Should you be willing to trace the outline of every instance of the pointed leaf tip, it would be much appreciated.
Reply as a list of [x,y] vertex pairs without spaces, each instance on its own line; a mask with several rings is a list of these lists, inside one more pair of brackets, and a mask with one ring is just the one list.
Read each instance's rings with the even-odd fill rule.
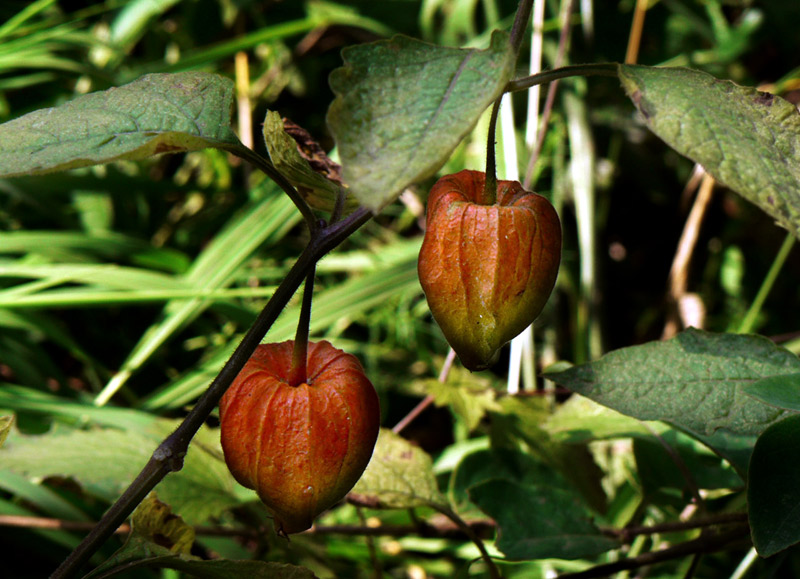
[[620,64],[619,73],[623,86],[651,130],[675,150],[703,166],[708,173],[768,213],[780,224],[800,239],[800,148],[796,145],[800,137],[800,114],[796,106],[778,96],[718,79],[699,71],[683,68],[663,68]]
[[212,147],[231,149],[241,146],[230,126],[230,114],[233,96],[233,83],[228,79],[204,72],[184,72],[172,74],[150,74],[123,86],[84,95],[57,107],[39,110],[0,125],[0,176],[7,177],[47,173],[123,160],[138,160],[157,154],[189,151]]

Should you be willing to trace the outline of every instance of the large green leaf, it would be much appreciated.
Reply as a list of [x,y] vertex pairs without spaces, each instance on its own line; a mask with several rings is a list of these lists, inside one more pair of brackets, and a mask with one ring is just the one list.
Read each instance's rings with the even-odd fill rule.
[[446,160],[465,135],[473,128],[482,112],[500,95],[513,70],[513,55],[506,33],[495,32],[488,50],[460,49],[438,46],[401,36],[370,44],[352,47],[343,51],[344,66],[331,73],[330,83],[336,97],[328,112],[327,121],[336,140],[343,167],[343,176],[353,193],[364,205],[376,210],[390,202],[408,185],[432,175]]
[[618,542],[604,535],[591,521],[591,515],[578,498],[563,489],[541,485],[527,486],[507,480],[493,479],[470,488],[469,495],[478,506],[496,521],[499,527],[497,546],[510,560],[526,560],[546,558],[573,559],[588,557],[599,554],[619,546]]
[[800,541],[800,463],[797,459],[797,450],[800,445],[800,416],[792,416],[770,427],[757,441],[750,462],[747,497],[749,517],[753,542],[760,556],[768,557]]
[[705,73],[688,69],[621,65],[619,71],[623,86],[651,129],[671,147],[701,165],[714,177],[760,207],[796,236],[800,237],[800,117],[796,106],[777,96],[717,79]]
[[233,93],[233,82],[220,76],[199,72],[185,72],[173,74],[150,74],[124,86],[82,96],[55,108],[39,110],[0,125],[0,176],[30,175],[64,170],[125,159],[138,160],[155,154],[188,151],[212,147],[228,149],[242,147],[230,126],[230,115]]
[[[115,500],[136,476],[149,459],[159,440],[168,434],[175,425],[169,421],[164,421],[163,428],[156,428],[147,433],[98,428],[85,431],[69,430],[59,427],[45,434],[28,436],[12,431],[0,453],[0,473],[7,471],[33,478],[53,476],[70,477],[79,482],[87,493],[106,500]],[[190,523],[199,524],[241,502],[233,479],[226,467],[219,451],[211,446],[211,436],[203,435],[190,446],[182,471],[169,475],[158,487],[159,495]]]
[[762,337],[749,335],[717,334],[690,329],[672,339],[616,350],[595,361],[560,372],[547,374],[548,378],[605,406],[642,420],[662,420],[701,435],[710,435],[719,429],[742,435],[756,435],[790,413],[759,401],[743,392],[745,386],[766,377],[797,373],[800,369],[800,360],[793,354]]

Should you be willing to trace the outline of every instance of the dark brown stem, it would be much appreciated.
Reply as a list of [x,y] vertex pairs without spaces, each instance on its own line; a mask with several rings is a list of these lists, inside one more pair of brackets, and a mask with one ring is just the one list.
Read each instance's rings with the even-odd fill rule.
[[293,351],[292,364],[288,379],[289,385],[294,386],[298,386],[307,382],[307,366],[309,333],[311,314],[312,299],[314,284],[315,268],[313,265],[306,278],[301,309],[298,322]]
[[743,525],[725,532],[704,535],[695,540],[689,541],[664,549],[650,552],[634,557],[596,566],[581,572],[559,575],[558,579],[590,579],[606,577],[621,571],[636,569],[650,565],[701,553],[711,553],[722,549],[737,541],[744,540],[749,537],[749,528]]
[[598,63],[596,64],[583,64],[566,66],[509,81],[506,85],[505,92],[514,92],[528,89],[533,86],[549,83],[564,78],[580,76],[585,77],[591,76],[618,77],[619,64],[615,63]]
[[239,144],[238,146],[230,147],[229,152],[249,162],[263,172],[287,194],[303,217],[312,234],[318,229],[318,223],[312,209],[296,189],[274,166],[268,159],[243,145]]
[[525,31],[529,22],[533,4],[533,0],[520,0],[510,34],[510,43],[515,55],[518,55],[520,50]]
[[683,532],[691,529],[706,528],[719,525],[730,524],[746,524],[748,520],[747,513],[723,513],[718,515],[684,521],[672,521],[646,526],[631,526],[620,529],[601,529],[604,534],[617,538],[624,543],[630,543],[635,536],[679,532]]
[[[497,118],[502,99],[502,94],[494,103],[492,108],[487,139],[487,152],[484,190],[479,205],[495,205],[497,194],[496,158],[495,146]],[[529,22],[532,8],[533,0],[520,0],[510,34],[510,42],[514,55],[515,62],[519,53],[525,31]]]
[[141,472],[119,499],[115,502],[89,534],[51,575],[51,579],[62,579],[74,576],[80,569],[113,533],[141,501],[167,474],[180,470],[190,442],[277,318],[303,281],[322,256],[335,247],[372,217],[372,213],[365,208],[359,208],[346,218],[335,224],[320,229],[315,226],[310,242],[288,273],[220,372],[177,429],[161,443]]

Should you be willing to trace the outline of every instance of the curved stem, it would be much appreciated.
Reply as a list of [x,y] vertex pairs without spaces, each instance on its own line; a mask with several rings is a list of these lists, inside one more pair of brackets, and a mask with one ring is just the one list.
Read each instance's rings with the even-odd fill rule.
[[467,524],[461,517],[447,506],[438,504],[430,505],[455,523],[458,528],[475,544],[479,551],[488,569],[489,575],[492,579],[500,579],[502,576],[480,537],[475,533],[474,529]]
[[288,195],[303,217],[312,234],[318,229],[318,222],[311,208],[302,196],[297,190],[274,166],[269,160],[250,149],[242,145],[226,149],[231,153],[251,163],[267,175],[272,180]]
[[566,66],[552,70],[546,71],[533,75],[512,80],[508,82],[505,88],[505,92],[514,92],[527,89],[534,86],[551,82],[559,79],[577,76],[593,76],[618,77],[618,72],[619,64],[615,63],[598,63],[596,64],[583,64]]
[[372,217],[372,213],[364,208],[359,208],[346,218],[334,225],[320,229],[316,228],[308,245],[288,273],[220,372],[177,429],[160,444],[142,471],[124,493],[112,506],[88,535],[51,575],[51,579],[62,579],[74,576],[148,493],[169,473],[180,470],[190,442],[277,318],[301,284],[322,256],[335,247]]
[[303,297],[293,349],[292,366],[289,374],[288,381],[291,386],[298,386],[307,382],[307,370],[308,348],[309,333],[311,313],[312,297],[314,285],[315,269],[313,265],[306,278],[304,289]]
[[765,278],[758,292],[739,327],[736,333],[747,333],[751,332],[763,305],[795,243],[795,237],[790,233],[788,233]]

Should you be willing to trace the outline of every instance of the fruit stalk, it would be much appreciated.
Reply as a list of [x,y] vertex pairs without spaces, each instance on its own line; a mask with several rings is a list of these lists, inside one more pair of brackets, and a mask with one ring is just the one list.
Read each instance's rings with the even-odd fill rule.
[[301,307],[295,339],[292,360],[292,365],[288,380],[290,386],[297,386],[307,381],[307,364],[312,298],[314,285],[315,269],[313,266],[306,279]]

